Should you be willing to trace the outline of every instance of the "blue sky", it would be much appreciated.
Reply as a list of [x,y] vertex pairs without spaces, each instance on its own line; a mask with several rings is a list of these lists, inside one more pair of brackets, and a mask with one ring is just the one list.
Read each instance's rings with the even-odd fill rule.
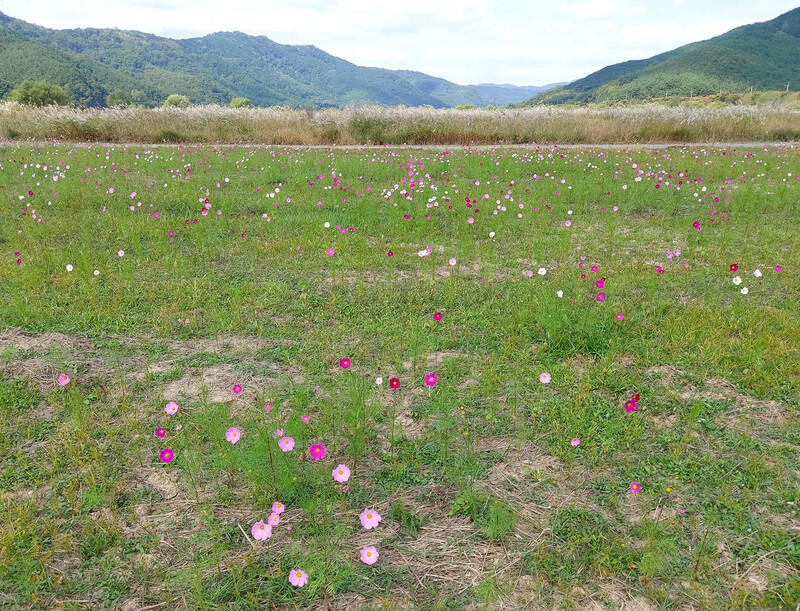
[[0,12],[51,28],[104,27],[139,30],[173,38],[201,36],[216,31],[237,31],[268,37],[282,44],[310,44],[359,65],[420,71],[465,85],[486,82],[536,85],[577,79],[614,62],[645,58],[690,42],[711,38],[740,25],[769,20],[800,5],[800,0],[664,0],[659,2],[620,0],[410,0],[388,3],[372,0],[264,0],[260,1],[230,0],[28,0],[23,3],[0,0]]

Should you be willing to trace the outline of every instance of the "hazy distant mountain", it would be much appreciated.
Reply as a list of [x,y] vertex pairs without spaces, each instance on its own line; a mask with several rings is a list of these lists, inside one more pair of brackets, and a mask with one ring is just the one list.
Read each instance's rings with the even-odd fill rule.
[[629,98],[643,99],[673,95],[705,95],[720,92],[746,92],[752,87],[757,90],[772,90],[785,89],[788,82],[790,90],[800,90],[800,7],[769,21],[743,26],[711,39],[686,45],[644,60],[634,60],[608,66],[581,79],[538,95],[525,103],[556,103],[598,101]]
[[470,104],[477,106],[500,105],[522,101],[548,88],[499,85],[462,86],[417,72],[361,67],[331,55],[313,46],[281,45],[263,36],[251,36],[238,32],[219,32],[199,38],[175,40],[135,31],[111,29],[79,29],[53,30],[0,14],[0,96],[5,95],[23,79],[40,80],[63,86],[77,105],[103,106],[107,94],[118,89],[128,92],[136,102],[157,106],[170,94],[187,95],[193,103],[227,103],[234,97],[247,97],[256,106],[283,105],[317,108],[367,103],[440,107]]

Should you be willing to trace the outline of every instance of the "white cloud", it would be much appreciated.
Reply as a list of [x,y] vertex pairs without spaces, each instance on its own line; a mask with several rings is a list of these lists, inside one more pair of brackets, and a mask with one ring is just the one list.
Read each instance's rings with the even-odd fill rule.
[[27,21],[52,28],[85,27],[118,27],[173,37],[194,37],[217,31],[236,31],[267,36],[282,44],[312,44],[334,55],[360,65],[421,71],[459,83],[504,82],[522,85],[574,80],[615,62],[645,58],[697,40],[707,39],[739,25],[771,19],[796,6],[797,0],[710,0],[699,2],[668,0],[653,4],[627,0],[575,0],[558,4],[547,0],[443,0],[422,2],[376,3],[372,0],[266,0],[256,3],[239,0],[114,0],[29,0],[2,11]]

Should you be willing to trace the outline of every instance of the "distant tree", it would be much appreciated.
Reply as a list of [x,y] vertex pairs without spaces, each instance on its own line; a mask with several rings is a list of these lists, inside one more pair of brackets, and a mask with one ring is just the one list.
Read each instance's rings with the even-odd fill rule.
[[234,108],[251,107],[252,105],[251,101],[245,97],[235,97],[230,101],[229,106],[230,108]]
[[64,90],[60,87],[55,85],[51,85],[44,80],[35,82],[29,80],[25,80],[12,90],[10,99],[25,105],[44,106],[53,104],[60,105],[67,105],[71,102]]
[[191,105],[189,98],[187,96],[175,94],[170,94],[167,98],[163,104],[164,107],[171,107],[186,108]]
[[457,111],[458,110],[470,110],[475,108],[474,104],[469,103],[465,103],[467,104],[460,104],[456,106]]
[[111,93],[106,98],[106,104],[109,108],[118,107],[128,107],[133,101],[130,94],[128,92],[117,89]]

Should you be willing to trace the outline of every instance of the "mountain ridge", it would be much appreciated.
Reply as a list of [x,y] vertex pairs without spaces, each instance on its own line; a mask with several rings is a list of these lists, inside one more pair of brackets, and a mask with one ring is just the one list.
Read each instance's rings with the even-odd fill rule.
[[252,36],[239,31],[217,32],[200,37],[173,39],[139,31],[102,28],[51,29],[14,18],[0,12],[0,96],[5,96],[21,80],[45,80],[63,87],[77,105],[102,106],[107,95],[116,89],[128,92],[134,102],[151,106],[161,104],[169,94],[187,95],[193,103],[228,103],[233,97],[246,97],[257,106],[282,105],[319,108],[369,104],[446,107],[464,104],[477,106],[502,105],[519,102],[547,88],[534,86],[460,85],[416,71],[363,67],[332,55],[313,45],[282,45],[265,36]]

